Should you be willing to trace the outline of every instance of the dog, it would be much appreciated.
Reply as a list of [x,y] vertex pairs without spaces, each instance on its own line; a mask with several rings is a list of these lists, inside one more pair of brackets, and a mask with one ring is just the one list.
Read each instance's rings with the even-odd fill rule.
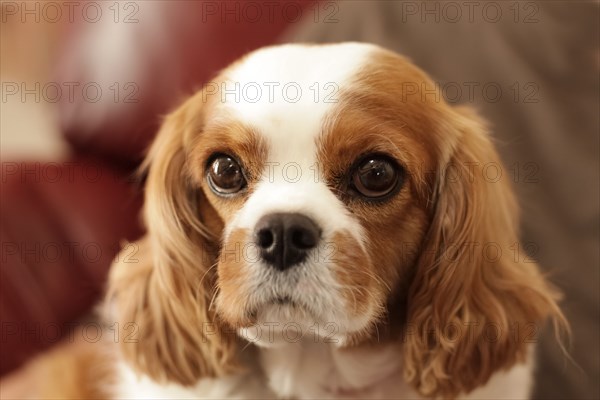
[[167,116],[141,168],[146,172],[144,218],[148,233],[136,245],[136,262],[121,261],[112,266],[104,310],[105,320],[132,328],[132,339],[109,344],[101,378],[94,380],[108,398],[478,398],[528,398],[532,389],[535,333],[547,318],[559,327],[567,325],[558,305],[559,295],[522,251],[518,237],[519,217],[515,198],[485,123],[469,108],[449,106],[430,77],[401,56],[371,44],[342,43],[321,45],[289,44],[258,49],[238,60]]

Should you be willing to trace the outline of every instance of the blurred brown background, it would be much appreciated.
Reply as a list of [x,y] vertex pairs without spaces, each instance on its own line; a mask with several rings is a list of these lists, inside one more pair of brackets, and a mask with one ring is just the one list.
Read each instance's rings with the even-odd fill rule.
[[241,1],[135,2],[2,2],[1,7],[1,141],[2,175],[0,229],[2,244],[1,291],[1,372],[7,374],[69,333],[68,324],[82,322],[102,293],[107,268],[124,239],[133,239],[142,233],[137,214],[142,200],[131,174],[165,112],[235,58],[262,45],[283,42],[325,42],[355,40],[376,43],[406,55],[435,78],[448,101],[472,105],[491,122],[498,147],[517,189],[523,210],[523,243],[565,294],[563,306],[574,330],[570,352],[576,365],[565,359],[551,337],[544,332],[538,351],[538,375],[535,398],[600,398],[599,217],[600,204],[599,123],[599,7],[597,1],[499,1],[465,2],[380,1],[256,2],[257,7]]

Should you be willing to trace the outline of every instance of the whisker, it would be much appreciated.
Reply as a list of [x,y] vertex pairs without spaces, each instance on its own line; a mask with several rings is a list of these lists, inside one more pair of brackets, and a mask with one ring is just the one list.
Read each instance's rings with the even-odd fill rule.
[[204,274],[199,282],[200,287],[201,286],[203,281],[209,272],[216,267],[217,267],[218,263],[217,261],[216,263],[211,266]]
[[241,350],[241,352],[244,352],[252,343],[253,345],[253,343],[249,341]]
[[208,307],[208,310],[212,310],[213,305],[217,295],[219,293],[220,289],[220,288],[218,285],[215,289]]
[[392,292],[392,289],[390,285],[381,278],[368,271],[363,270],[359,270],[359,272],[368,276],[373,279],[378,283],[386,287],[389,291],[390,292]]

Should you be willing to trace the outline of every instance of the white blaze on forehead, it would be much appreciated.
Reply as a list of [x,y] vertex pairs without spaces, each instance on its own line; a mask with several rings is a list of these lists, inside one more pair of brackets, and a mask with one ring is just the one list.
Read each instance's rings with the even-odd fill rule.
[[347,87],[361,67],[365,65],[369,58],[369,54],[377,48],[372,45],[357,43],[345,43],[328,45],[287,45],[265,48],[252,53],[230,71],[227,75],[228,80],[225,84],[227,91],[221,94],[221,102],[237,118],[255,127],[260,135],[265,137],[269,146],[269,161],[294,162],[310,165],[316,159],[315,139],[321,130],[323,119],[338,103],[341,89]]
[[359,224],[350,217],[344,206],[330,190],[319,175],[316,140],[321,132],[325,117],[338,105],[341,90],[349,87],[358,73],[367,63],[376,46],[358,43],[345,43],[328,45],[287,45],[265,48],[252,53],[226,73],[226,84],[222,89],[220,106],[227,110],[230,115],[254,127],[257,133],[264,138],[268,148],[267,166],[263,172],[263,177],[246,203],[226,230],[226,237],[233,229],[242,227],[251,229],[261,216],[272,212],[301,212],[315,219],[321,226],[325,237],[337,230],[349,230],[357,239],[361,236]]

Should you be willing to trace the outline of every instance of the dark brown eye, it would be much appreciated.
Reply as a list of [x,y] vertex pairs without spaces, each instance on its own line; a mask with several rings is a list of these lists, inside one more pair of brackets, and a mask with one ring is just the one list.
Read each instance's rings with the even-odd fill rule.
[[209,165],[208,176],[208,181],[212,190],[218,194],[225,195],[236,193],[245,187],[246,183],[241,167],[237,161],[231,157],[226,155],[220,155],[215,157]]
[[376,155],[365,158],[359,163],[352,176],[352,183],[354,187],[362,196],[370,198],[377,198],[382,197],[392,192],[398,185],[400,178],[400,174],[399,167],[394,163],[385,157]]

